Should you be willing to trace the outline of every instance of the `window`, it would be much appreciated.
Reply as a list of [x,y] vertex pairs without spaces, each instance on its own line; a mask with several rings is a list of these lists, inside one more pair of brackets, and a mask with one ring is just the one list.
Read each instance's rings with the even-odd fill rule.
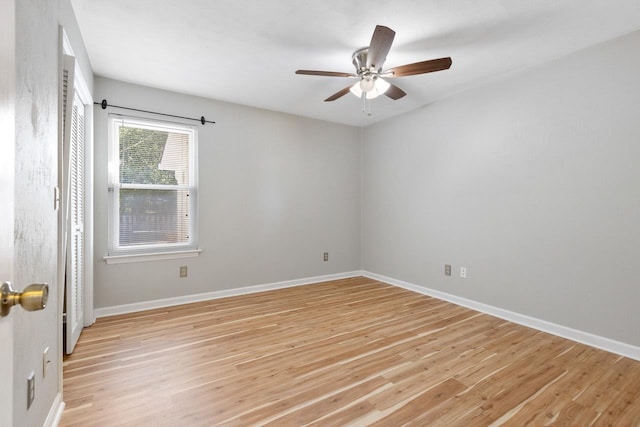
[[196,221],[197,202],[196,167],[196,129],[191,126],[119,116],[110,116],[109,154],[110,238],[108,261],[132,256],[143,259],[140,255],[160,255],[160,259],[172,255],[197,256]]

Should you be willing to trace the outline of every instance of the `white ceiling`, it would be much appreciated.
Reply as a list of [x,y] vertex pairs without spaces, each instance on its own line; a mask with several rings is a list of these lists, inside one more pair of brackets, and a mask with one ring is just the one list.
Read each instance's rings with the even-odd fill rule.
[[[640,29],[640,0],[248,0],[213,1],[209,0],[72,0],[73,5],[95,74],[124,81],[235,103],[341,123],[363,126],[415,109],[494,78],[560,57],[585,47]],[[397,32],[384,68],[447,56],[452,57],[453,65],[449,71],[393,79],[408,95],[396,102],[384,96],[371,101],[372,117],[362,113],[362,101],[349,93],[335,102],[322,102],[325,98],[352,83],[350,79],[295,75],[295,69],[309,69],[352,72],[351,55],[358,48],[368,46],[376,24],[388,26]]]

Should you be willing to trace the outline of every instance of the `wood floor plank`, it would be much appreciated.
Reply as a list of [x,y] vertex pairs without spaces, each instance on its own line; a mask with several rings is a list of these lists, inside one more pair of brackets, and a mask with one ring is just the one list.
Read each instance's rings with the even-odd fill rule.
[[82,333],[73,355],[64,359],[64,397],[66,404],[60,426],[241,426],[266,425],[281,426],[400,425],[435,426],[536,425],[605,425],[640,426],[640,362],[560,338],[377,281],[359,277],[103,318]]
[[452,398],[459,392],[464,390],[465,386],[461,383],[454,379],[450,378],[442,382],[427,389],[416,396],[411,398],[407,401],[401,402],[394,406],[394,411],[375,422],[371,426],[388,426],[403,425],[409,422],[416,421],[420,415],[431,410],[446,401]]

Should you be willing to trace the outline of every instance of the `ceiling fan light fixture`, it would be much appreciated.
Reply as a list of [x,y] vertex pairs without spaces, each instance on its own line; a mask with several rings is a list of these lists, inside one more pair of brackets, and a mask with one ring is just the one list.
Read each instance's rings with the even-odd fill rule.
[[361,85],[362,87],[361,82],[359,82],[350,87],[350,92],[359,98],[362,98],[364,94],[365,99],[373,99],[378,97],[381,93],[374,87],[368,91],[363,91]]
[[350,91],[353,94],[357,97],[359,98],[362,96],[363,92],[360,86],[360,82],[358,82],[351,86]]
[[377,78],[375,82],[375,90],[377,90],[379,94],[383,94],[388,90],[391,85],[386,81],[381,78]]
[[388,90],[391,85],[387,82],[380,78],[377,78],[372,89],[366,93],[366,99],[373,99],[383,94]]
[[368,92],[366,92],[366,99],[374,99],[381,95],[382,93],[377,90],[375,88]]
[[369,77],[366,77],[361,79],[359,83],[360,87],[363,92],[368,92],[372,91],[375,87],[375,82],[373,78]]
[[390,88],[390,84],[384,80],[380,78],[372,79],[367,79],[365,78],[351,86],[350,91],[352,93],[359,98],[361,98],[364,92],[366,99],[374,99],[383,94]]

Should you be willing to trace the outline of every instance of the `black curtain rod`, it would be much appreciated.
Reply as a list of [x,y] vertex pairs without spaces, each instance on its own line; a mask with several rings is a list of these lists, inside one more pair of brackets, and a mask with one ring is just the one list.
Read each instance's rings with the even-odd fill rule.
[[211,121],[205,120],[205,116],[201,116],[199,119],[169,114],[150,111],[132,108],[113,105],[109,105],[106,99],[104,99],[100,102],[94,102],[95,105],[100,105],[103,110],[110,106],[112,107],[134,111],[153,114],[171,117],[184,119],[188,120],[199,121],[203,125],[207,123],[215,124],[215,121]]

